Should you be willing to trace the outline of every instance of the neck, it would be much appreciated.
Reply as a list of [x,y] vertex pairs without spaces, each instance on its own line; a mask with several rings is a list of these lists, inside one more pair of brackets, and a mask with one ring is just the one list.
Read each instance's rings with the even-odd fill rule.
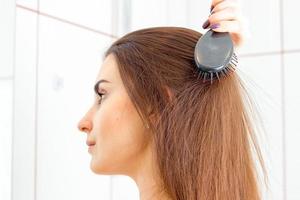
[[139,161],[136,168],[132,174],[131,173],[130,177],[133,178],[137,185],[139,190],[139,194],[140,200],[171,200],[171,199],[167,193],[163,190],[163,186],[162,186],[160,177],[158,175],[158,171],[157,166],[154,161],[154,157],[151,148],[147,148],[144,154]]

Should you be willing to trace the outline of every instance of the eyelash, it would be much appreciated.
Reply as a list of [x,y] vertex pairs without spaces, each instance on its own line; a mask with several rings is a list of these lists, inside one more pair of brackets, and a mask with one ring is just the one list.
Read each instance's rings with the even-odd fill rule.
[[100,98],[97,102],[98,105],[100,105],[103,97],[101,97],[105,94],[104,93],[100,93],[98,92],[97,94]]

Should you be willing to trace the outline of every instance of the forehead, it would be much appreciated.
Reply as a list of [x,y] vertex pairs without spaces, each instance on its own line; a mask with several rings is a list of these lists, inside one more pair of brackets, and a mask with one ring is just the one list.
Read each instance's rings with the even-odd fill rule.
[[96,79],[96,83],[97,81],[97,80],[104,79],[108,80],[111,82],[116,83],[120,83],[121,80],[120,79],[118,68],[115,58],[112,54],[109,54],[104,60],[101,66],[97,76]]

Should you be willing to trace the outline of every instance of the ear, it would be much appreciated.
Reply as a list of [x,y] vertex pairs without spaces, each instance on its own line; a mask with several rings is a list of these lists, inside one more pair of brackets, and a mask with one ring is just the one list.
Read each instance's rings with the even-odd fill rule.
[[[150,108],[147,108],[147,111],[149,119],[153,122],[157,122],[156,121],[159,116],[158,117],[156,112],[156,115],[153,111],[153,109],[150,110]],[[167,94],[169,101],[172,101],[174,95],[173,94],[172,90],[167,86],[163,86],[163,88]]]

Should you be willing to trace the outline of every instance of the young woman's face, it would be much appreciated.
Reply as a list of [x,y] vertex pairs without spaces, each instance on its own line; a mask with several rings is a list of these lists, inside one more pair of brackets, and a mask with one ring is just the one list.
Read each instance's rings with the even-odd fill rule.
[[110,82],[101,82],[96,89],[99,93],[103,93],[102,100],[100,96],[96,95],[94,103],[79,122],[78,125],[79,130],[87,133],[87,140],[96,144],[91,147],[90,155],[91,153],[92,159],[90,165],[93,172],[100,174],[130,174],[142,161],[148,142],[145,131],[145,126],[129,98],[122,82],[114,56],[111,53],[104,61],[98,75],[95,83],[103,79],[104,79]]

